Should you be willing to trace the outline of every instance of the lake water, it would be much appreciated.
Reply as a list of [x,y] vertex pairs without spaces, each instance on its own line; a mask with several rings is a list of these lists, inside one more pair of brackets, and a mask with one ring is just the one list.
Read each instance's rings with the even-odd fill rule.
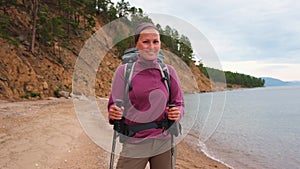
[[194,135],[192,143],[201,147],[202,150],[210,156],[223,162],[236,169],[300,169],[300,86],[291,86],[289,87],[274,87],[264,88],[246,89],[190,95],[185,95],[185,107],[186,114],[183,121],[183,126],[193,126],[190,132]]

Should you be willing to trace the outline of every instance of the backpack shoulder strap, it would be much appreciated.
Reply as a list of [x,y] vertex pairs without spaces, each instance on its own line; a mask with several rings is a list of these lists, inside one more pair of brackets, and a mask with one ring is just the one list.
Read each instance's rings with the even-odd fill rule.
[[164,82],[168,92],[169,98],[168,102],[170,103],[171,101],[171,91],[170,86],[171,88],[170,83],[170,77],[168,68],[166,64],[160,61],[159,62],[160,67],[162,78],[162,79]]
[[[124,102],[126,105],[129,101],[129,95],[128,95],[130,90],[132,90],[132,85],[131,81],[133,73],[134,65],[135,67],[135,62],[128,62],[130,63],[125,63],[124,78]],[[125,117],[125,114],[124,115]]]

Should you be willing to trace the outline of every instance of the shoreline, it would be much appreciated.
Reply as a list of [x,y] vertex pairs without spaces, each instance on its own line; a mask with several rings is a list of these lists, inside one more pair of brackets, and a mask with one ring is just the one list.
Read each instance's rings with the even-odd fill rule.
[[218,159],[211,155],[207,152],[205,150],[201,149],[201,152],[209,158],[211,158],[211,159],[216,161],[222,164],[231,169],[235,169],[235,168],[226,163],[219,159]]
[[[109,168],[109,162],[110,152],[105,151],[99,146],[94,143],[84,131],[76,115],[72,99],[59,98],[59,99],[52,98],[48,100],[22,101],[18,102],[0,101],[0,120],[1,124],[0,129],[0,168],[6,169],[29,168],[54,168],[67,169],[72,168],[91,169],[96,168],[105,169]],[[201,150],[193,147],[186,141],[182,141],[177,146],[177,155],[176,168],[191,169],[189,168],[220,169],[229,169],[229,167],[216,159],[208,156]],[[105,106],[105,98],[99,100],[100,106]]]
[[233,167],[228,164],[217,158],[212,155],[210,155],[209,151],[208,151],[206,146],[203,142],[196,144],[192,143],[197,141],[199,141],[194,139],[198,139],[197,138],[196,134],[192,134],[190,133],[187,135],[188,139],[185,139],[184,142],[185,142],[201,153],[205,155],[206,157],[218,162],[222,164],[231,169],[234,169],[234,167]]

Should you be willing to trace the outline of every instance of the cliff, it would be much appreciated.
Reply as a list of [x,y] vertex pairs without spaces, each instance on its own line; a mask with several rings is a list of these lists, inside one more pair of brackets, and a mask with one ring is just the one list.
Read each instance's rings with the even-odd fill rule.
[[[91,35],[87,34],[84,36],[73,38],[71,47],[66,48],[57,44],[51,49],[36,43],[36,51],[34,54],[29,51],[29,45],[30,37],[26,34],[24,30],[31,30],[29,22],[30,15],[21,12],[14,8],[9,11],[9,14],[15,24],[20,26],[15,28],[18,30],[18,34],[12,37],[21,43],[18,45],[14,45],[9,41],[0,37],[0,99],[11,100],[30,99],[37,99],[63,95],[62,90],[67,95],[72,92],[72,82],[75,64],[79,54],[86,41]],[[211,91],[211,81],[205,77],[194,64],[187,66],[180,58],[165,51],[166,55],[166,62],[174,66],[180,78],[182,88],[185,93],[204,92]],[[122,61],[116,57],[112,51],[113,49],[107,50],[107,47],[103,41],[102,45],[97,48],[98,51],[108,51],[98,67],[95,80],[93,84],[79,84],[92,86],[97,97],[108,97],[110,89],[112,77],[116,68]],[[98,19],[95,29],[96,32],[101,26],[101,19]],[[107,34],[107,41],[112,41]]]

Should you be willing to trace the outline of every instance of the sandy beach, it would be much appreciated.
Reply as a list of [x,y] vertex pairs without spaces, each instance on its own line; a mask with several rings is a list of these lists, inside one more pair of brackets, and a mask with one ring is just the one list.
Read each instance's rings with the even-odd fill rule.
[[[106,151],[92,141],[83,130],[77,117],[74,109],[74,105],[72,99],[56,98],[51,99],[32,101],[11,102],[5,101],[0,101],[0,168],[3,169],[81,169],[109,169],[110,152]],[[194,168],[209,169],[229,169],[226,166],[205,156],[202,152],[193,148],[183,140],[177,147],[177,155],[176,168],[181,169],[190,169]],[[106,101],[101,101],[101,106],[105,106]]]

